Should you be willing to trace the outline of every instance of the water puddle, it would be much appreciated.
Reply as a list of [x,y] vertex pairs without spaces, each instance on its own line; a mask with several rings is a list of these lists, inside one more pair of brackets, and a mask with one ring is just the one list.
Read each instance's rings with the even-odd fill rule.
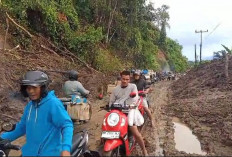
[[187,153],[203,155],[206,155],[207,153],[201,150],[201,146],[199,141],[198,139],[194,134],[193,136],[192,130],[185,125],[186,124],[181,123],[179,119],[177,118],[173,118],[174,128],[175,129],[174,138],[176,144],[175,147],[178,151],[183,151]]

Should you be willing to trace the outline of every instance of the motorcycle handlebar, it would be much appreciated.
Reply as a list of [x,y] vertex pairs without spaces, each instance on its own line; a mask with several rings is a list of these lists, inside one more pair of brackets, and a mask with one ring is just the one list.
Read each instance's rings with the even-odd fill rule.
[[71,98],[58,98],[63,102],[70,102],[71,100]]
[[5,150],[20,150],[21,148],[21,147],[17,145],[12,145],[11,143],[7,143],[9,144],[6,144],[2,146],[1,147],[0,149]]
[[107,106],[101,106],[99,111],[104,110],[108,111],[110,109],[109,105],[105,105]]
[[17,145],[14,145],[10,144],[10,145],[5,147],[5,149],[19,150],[21,149],[21,147]]
[[137,95],[144,97],[146,97],[146,94],[144,93],[140,93]]

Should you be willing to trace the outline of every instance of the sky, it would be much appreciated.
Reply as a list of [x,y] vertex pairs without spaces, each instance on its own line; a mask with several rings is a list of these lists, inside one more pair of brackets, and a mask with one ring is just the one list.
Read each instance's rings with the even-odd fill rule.
[[167,31],[167,36],[174,40],[177,40],[179,44],[183,46],[182,54],[192,61],[195,59],[194,50],[194,45],[197,44],[197,55],[200,56],[200,33],[195,33],[195,30],[201,30],[205,31],[208,30],[208,32],[201,34],[203,35],[202,40],[202,59],[207,59],[212,58],[214,52],[219,51],[225,49],[220,45],[222,44],[232,49],[232,0],[147,0],[153,3],[154,8],[159,7],[165,4],[169,6],[169,12],[170,18],[169,23],[171,27]]

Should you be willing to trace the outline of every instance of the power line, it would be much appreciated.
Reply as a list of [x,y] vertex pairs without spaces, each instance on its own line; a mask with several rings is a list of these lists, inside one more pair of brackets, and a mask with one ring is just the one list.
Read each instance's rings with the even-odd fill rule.
[[221,22],[217,24],[214,28],[204,39],[208,38],[218,27],[222,24]]

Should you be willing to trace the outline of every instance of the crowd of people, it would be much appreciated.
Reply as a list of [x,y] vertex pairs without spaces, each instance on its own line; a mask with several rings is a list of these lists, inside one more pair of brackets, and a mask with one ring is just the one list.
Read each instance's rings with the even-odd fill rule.
[[[11,142],[22,136],[26,135],[26,142],[22,148],[22,156],[70,156],[71,146],[72,148],[73,123],[66,109],[61,101],[56,96],[53,91],[48,91],[48,86],[50,81],[48,75],[41,71],[28,71],[23,77],[20,84],[22,94],[30,99],[29,103],[25,106],[23,115],[13,131],[1,134],[0,139],[0,143],[4,143]],[[117,85],[111,94],[109,102],[109,106],[114,103],[122,103],[129,98],[136,107],[139,98],[138,94],[134,98],[130,98],[131,91],[137,93],[142,90],[146,95],[143,100],[143,107],[151,122],[151,127],[154,127],[154,125],[149,107],[149,103],[147,100],[147,95],[152,91],[151,84],[147,80],[145,76],[149,72],[145,70],[136,70],[126,71],[127,70],[121,72],[117,79]],[[90,93],[90,91],[86,90],[78,80],[78,72],[71,70],[69,73],[69,80],[64,83],[63,90],[66,96],[69,97],[76,95],[86,98]],[[144,156],[148,155],[143,138],[138,128],[135,118],[128,118],[129,129],[142,149]],[[153,72],[150,77],[151,80],[156,77],[162,80],[162,74]]]

